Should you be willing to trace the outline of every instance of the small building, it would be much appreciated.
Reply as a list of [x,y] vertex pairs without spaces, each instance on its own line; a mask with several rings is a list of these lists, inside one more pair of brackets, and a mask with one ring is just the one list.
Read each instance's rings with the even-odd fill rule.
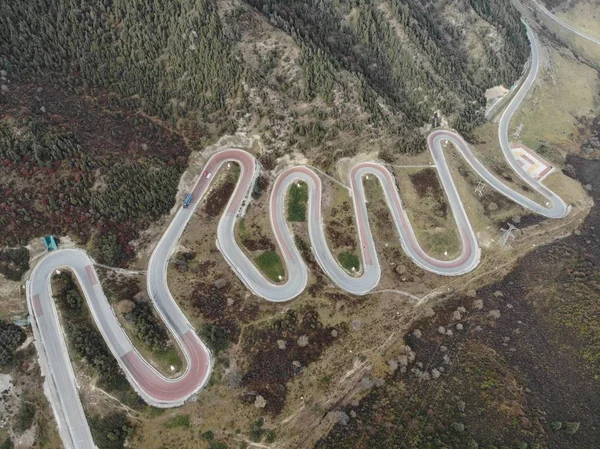
[[57,249],[57,244],[53,236],[49,235],[50,236],[46,236],[41,239],[45,246],[45,247],[48,251],[52,251]]

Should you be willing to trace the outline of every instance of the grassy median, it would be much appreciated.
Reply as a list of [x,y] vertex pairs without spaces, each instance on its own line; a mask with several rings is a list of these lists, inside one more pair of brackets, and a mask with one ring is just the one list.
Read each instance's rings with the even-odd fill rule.
[[343,268],[351,272],[354,271],[358,271],[360,268],[360,262],[358,256],[352,253],[348,252],[342,252],[338,255],[338,259]]
[[308,199],[308,188],[306,183],[298,182],[291,185],[288,192],[287,217],[288,221],[295,222],[306,222],[306,210]]
[[285,273],[282,262],[279,256],[276,252],[272,251],[265,251],[259,256],[254,259],[255,262],[261,271],[271,280],[275,282],[279,282],[284,277]]

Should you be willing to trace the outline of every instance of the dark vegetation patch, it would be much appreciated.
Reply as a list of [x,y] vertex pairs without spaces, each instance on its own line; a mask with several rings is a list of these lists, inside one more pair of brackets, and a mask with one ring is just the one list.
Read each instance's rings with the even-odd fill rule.
[[4,369],[10,367],[15,359],[15,350],[26,340],[26,334],[24,330],[12,323],[6,321],[0,320],[0,368]]
[[522,216],[511,217],[510,222],[520,229],[524,229],[541,223],[548,219],[541,215],[530,213],[526,214]]
[[0,250],[0,274],[2,274],[9,280],[16,281],[20,281],[23,275],[29,268],[29,260],[30,256],[27,248],[22,246],[22,247],[11,249],[6,249]]
[[443,190],[440,183],[435,170],[431,168],[426,168],[416,173],[410,175],[410,179],[420,199],[432,201],[431,207],[435,215],[441,218],[447,218],[448,208]]
[[551,9],[565,3],[564,0],[540,0],[550,9]]
[[26,396],[21,397],[21,403],[18,411],[14,418],[13,426],[13,430],[16,434],[20,435],[27,430],[32,426],[35,418],[36,412],[36,407],[34,403],[28,400]]
[[262,174],[257,177],[257,178],[253,187],[251,196],[255,200],[257,200],[267,191],[270,184],[269,178],[266,175]]
[[179,251],[175,255],[171,257],[170,262],[174,264],[180,272],[187,272],[189,268],[190,264],[196,257],[196,253],[192,251]]
[[271,238],[267,237],[262,231],[262,227],[255,223],[251,223],[248,230],[244,217],[239,220],[238,230],[238,234],[243,245],[249,251],[275,251],[276,247]]
[[[120,98],[115,103],[130,110],[141,110],[146,114],[163,120],[186,131],[189,137],[202,137],[208,133],[208,124],[219,125],[217,134],[232,133],[230,113],[238,108],[245,109],[236,100],[241,94],[240,86],[243,82],[243,63],[232,50],[233,41],[226,37],[215,5],[211,2],[190,3],[183,1],[168,5],[153,5],[151,16],[146,14],[146,8],[136,4],[107,4],[88,2],[74,14],[68,15],[72,5],[62,0],[56,2],[33,5],[17,5],[4,2],[0,6],[0,50],[3,68],[24,76],[38,76],[68,86],[70,90],[88,94],[92,85],[109,90]],[[62,22],[61,33],[49,31],[49,24]],[[148,63],[140,64],[137,57],[131,57],[133,53],[148,57]],[[98,122],[102,129],[111,130],[107,123]],[[30,94],[43,96],[33,88]],[[22,29],[19,39],[13,32]],[[79,110],[74,108],[70,112],[74,117]],[[171,38],[177,32],[181,39]],[[20,38],[26,43],[18,44]]]
[[108,276],[104,283],[105,291],[118,312],[122,314],[128,324],[130,324],[135,337],[159,356],[164,355],[170,350],[173,349],[165,326],[163,322],[155,312],[150,300],[141,290],[139,283],[139,279],[116,276],[114,277]]
[[63,271],[58,275],[53,275],[53,292],[56,303],[61,313],[64,328],[70,348],[77,361],[92,377],[96,377],[99,388],[105,389],[120,400],[132,407],[143,407],[143,402],[131,387],[94,323],[84,298],[80,292],[70,272]]
[[316,261],[309,245],[306,241],[296,234],[294,234],[294,240],[295,244],[308,267],[311,274],[315,277],[315,281],[308,287],[309,294],[314,298],[319,296],[323,291],[325,287],[328,283],[328,279],[320,266]]
[[347,224],[343,224],[342,222],[336,220],[332,220],[326,224],[326,229],[325,229],[328,241],[329,241],[333,248],[344,248],[348,247],[352,248],[356,248],[356,236],[348,228]]
[[219,217],[223,212],[225,207],[234,191],[236,185],[234,181],[227,179],[216,188],[211,189],[211,190],[205,201],[204,211],[209,217],[214,218]]
[[450,448],[569,448],[596,449],[600,419],[600,350],[598,297],[600,292],[600,240],[597,231],[600,224],[600,162],[570,157],[568,162],[583,184],[592,184],[592,193],[596,204],[578,232],[571,236],[533,251],[523,258],[511,273],[502,280],[478,290],[475,296],[453,298],[432,317],[416,323],[406,339],[415,360],[411,362],[411,356],[398,356],[396,373],[386,378],[383,386],[372,390],[360,403],[344,408],[345,418],[317,444],[316,448]]
[[158,353],[165,353],[170,347],[168,336],[164,325],[154,313],[148,302],[143,300],[133,301],[133,308],[124,314],[125,319],[133,325],[134,331],[134,335],[152,350]]
[[330,292],[325,292],[323,296],[327,299],[333,302],[336,306],[336,310],[343,311],[347,310],[350,307],[364,303],[367,299],[364,295],[360,296],[356,296],[343,293],[336,291],[332,291]]
[[357,235],[353,208],[350,201],[344,201],[344,202],[332,208],[329,212],[331,220],[326,223],[325,230],[327,238],[333,248],[348,248],[355,249],[357,246]]
[[[451,347],[456,351],[460,350],[461,358],[444,367],[451,372],[437,380],[418,380],[414,374],[397,374],[376,387],[370,379],[362,382],[373,390],[359,403],[348,407],[341,412],[340,421],[327,436],[317,442],[315,449],[417,448],[422,449],[446,448],[450,449],[505,448],[520,448],[519,443],[529,442],[528,448],[542,448],[530,443],[537,440],[539,431],[523,414],[524,395],[511,372],[491,349],[475,344]],[[435,341],[428,341],[434,351],[437,346]],[[455,356],[454,351],[442,354]],[[432,356],[433,350],[426,355]]]
[[420,198],[430,195],[440,196],[444,194],[438,179],[436,171],[432,168],[425,168],[410,175],[410,178],[416,191]]
[[[480,311],[472,298],[456,297],[437,310],[435,316],[416,323],[413,328],[419,334],[409,333],[405,339],[410,351],[393,358],[389,362],[394,372],[373,388],[361,402],[342,409],[343,417],[328,435],[317,443],[316,448],[417,448],[421,449],[506,448],[538,448],[547,447],[544,427],[545,413],[530,405],[530,396],[525,392],[529,385],[526,376],[511,362],[520,351],[537,350],[518,342],[526,325],[519,320],[524,311],[506,307],[506,298],[494,295],[492,285],[489,291],[478,292],[478,297],[484,297],[484,309]],[[496,319],[489,314],[491,310],[500,310],[500,318]],[[452,316],[462,304],[466,309],[459,312],[459,318]]]
[[247,402],[253,402],[258,394],[266,400],[265,412],[276,416],[283,409],[287,393],[286,383],[296,376],[301,375],[309,364],[319,358],[322,353],[335,339],[332,335],[333,327],[323,325],[320,321],[318,312],[310,307],[305,307],[298,310],[289,310],[284,317],[274,319],[265,324],[249,326],[245,330],[242,343],[244,352],[248,357],[242,383],[247,392],[242,399]]
[[99,261],[113,265],[123,265],[134,254],[130,242],[153,221],[169,211],[174,201],[179,178],[186,165],[189,152],[182,140],[144,117],[121,107],[117,98],[100,91],[90,94],[94,99],[76,94],[66,85],[39,80],[25,81],[11,77],[9,90],[2,95],[4,101],[0,102],[0,183],[0,226],[5,230],[0,236],[0,245],[24,244],[31,238],[49,234],[60,235],[69,232],[81,245],[92,242],[91,252]]
[[584,155],[597,155],[600,150],[600,115],[596,115],[595,117],[585,117],[579,119],[579,126],[578,130],[579,138],[582,142],[580,148]]
[[100,268],[101,273],[105,274],[105,278],[103,284],[106,295],[110,302],[114,303],[124,299],[132,300],[141,293],[141,290],[139,280],[132,277],[120,276],[114,276],[110,274],[109,270],[107,270]]
[[233,292],[230,285],[222,279],[211,284],[204,282],[200,282],[196,285],[192,298],[192,303],[206,321],[200,328],[200,335],[213,351],[217,352],[227,349],[231,343],[237,343],[240,333],[242,323],[247,323],[258,316],[258,305],[254,302],[247,302]]
[[132,433],[134,429],[126,414],[121,412],[113,412],[103,417],[99,416],[90,417],[89,422],[95,444],[101,449],[123,449],[128,438]]
[[306,210],[308,199],[308,186],[303,182],[294,182],[289,188],[287,193],[288,197],[287,206],[287,220],[293,222],[305,222],[307,218]]

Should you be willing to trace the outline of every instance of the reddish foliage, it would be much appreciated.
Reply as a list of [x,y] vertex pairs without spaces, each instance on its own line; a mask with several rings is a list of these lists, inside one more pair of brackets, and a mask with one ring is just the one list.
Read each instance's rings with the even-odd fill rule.
[[[247,370],[242,380],[243,385],[251,392],[241,399],[250,402],[257,393],[263,396],[267,402],[265,409],[269,414],[276,415],[282,411],[285,402],[287,391],[286,383],[295,376],[302,374],[307,365],[319,358],[324,350],[331,344],[334,339],[332,335],[333,327],[325,327],[320,322],[318,312],[312,308],[308,307],[303,309],[288,311],[284,318],[277,319],[271,322],[266,326],[258,328],[251,328],[245,333],[244,346],[244,351],[249,357]],[[299,344],[300,336],[306,336],[309,344],[303,345]],[[285,348],[281,349],[278,340],[285,341]]]
[[34,237],[50,234],[58,235],[68,233],[82,243],[87,242],[95,228],[116,235],[127,257],[134,252],[128,243],[155,218],[152,211],[116,223],[100,214],[89,202],[92,187],[116,164],[130,164],[142,160],[157,160],[184,168],[189,152],[182,139],[144,117],[120,108],[119,98],[99,90],[89,90],[78,96],[64,87],[44,81],[24,81],[12,79],[10,89],[4,96],[5,101],[0,104],[0,119],[18,126],[22,123],[35,123],[38,128],[72,135],[81,152],[51,162],[50,166],[42,166],[28,154],[17,161],[0,158],[0,196],[2,200],[0,222],[3,231],[0,235],[0,246],[22,244]]

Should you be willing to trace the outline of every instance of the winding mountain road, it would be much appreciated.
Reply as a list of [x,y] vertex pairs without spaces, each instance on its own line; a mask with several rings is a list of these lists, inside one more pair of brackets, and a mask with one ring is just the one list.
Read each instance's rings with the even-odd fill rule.
[[600,45],[600,39],[587,34],[579,30],[558,17],[554,14],[547,8],[536,0],[532,0],[539,10],[543,12],[547,16],[560,25],[565,28],[581,37],[598,45]]
[[[238,245],[234,236],[236,219],[247,203],[259,169],[254,156],[242,150],[231,149],[216,153],[207,162],[205,170],[214,174],[226,163],[234,161],[241,167],[240,176],[234,192],[218,224],[217,243],[222,254],[237,275],[253,293],[270,301],[288,301],[300,294],[306,287],[308,276],[307,268],[295,244],[286,222],[285,205],[287,188],[294,182],[305,181],[309,188],[308,229],[315,258],[332,281],[342,289],[357,295],[366,294],[378,284],[381,271],[369,223],[362,180],[365,175],[375,175],[380,182],[403,248],[417,265],[436,274],[451,276],[470,272],[479,264],[480,248],[451,175],[444,153],[444,144],[453,144],[474,171],[496,190],[526,208],[550,218],[561,218],[568,214],[569,208],[558,196],[526,174],[513,158],[508,139],[508,127],[513,114],[533,84],[538,70],[538,43],[532,32],[528,29],[532,49],[531,68],[526,79],[502,116],[499,127],[500,144],[508,162],[524,181],[547,199],[547,207],[538,204],[509,188],[479,162],[465,141],[457,134],[448,130],[433,131],[428,138],[428,146],[456,223],[462,247],[460,255],[452,261],[437,260],[424,252],[420,245],[404,208],[392,174],[383,165],[373,162],[360,163],[351,169],[349,177],[362,253],[363,269],[360,276],[351,275],[339,265],[330,251],[324,234],[321,204],[321,180],[313,170],[305,166],[292,167],[282,172],[275,181],[270,195],[270,215],[272,227],[284,261],[287,275],[285,282],[274,284],[267,280]],[[195,395],[209,379],[213,361],[211,354],[172,297],[167,284],[167,263],[187,224],[215,178],[201,176],[193,190],[193,203],[177,212],[152,254],[147,273],[147,290],[153,304],[179,345],[186,362],[185,372],[175,380],[166,378],[152,367],[137,351],[120,325],[104,293],[94,268],[94,263],[84,251],[71,249],[55,251],[45,256],[35,267],[27,284],[27,296],[42,367],[52,399],[52,404],[65,448],[95,448],[84,413],[50,287],[50,280],[55,270],[66,268],[76,275],[97,326],[133,387],[147,403],[159,407],[177,406]]]

